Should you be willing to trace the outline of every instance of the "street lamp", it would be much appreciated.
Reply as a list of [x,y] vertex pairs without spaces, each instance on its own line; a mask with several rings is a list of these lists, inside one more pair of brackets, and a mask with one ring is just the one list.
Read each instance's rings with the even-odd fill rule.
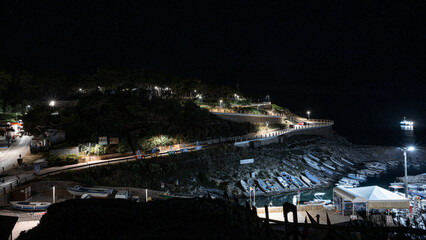
[[310,111],[307,111],[308,119],[310,119]]
[[404,159],[404,164],[405,176],[404,180],[405,184],[405,197],[408,198],[408,189],[407,172],[407,151],[413,151],[416,149],[412,146],[408,146],[410,147],[405,147],[400,149],[403,151]]
[[220,102],[220,110],[222,108],[222,104],[223,100],[218,101]]
[[51,102],[50,100],[49,106],[53,107],[53,105],[54,107],[56,103],[53,99]]

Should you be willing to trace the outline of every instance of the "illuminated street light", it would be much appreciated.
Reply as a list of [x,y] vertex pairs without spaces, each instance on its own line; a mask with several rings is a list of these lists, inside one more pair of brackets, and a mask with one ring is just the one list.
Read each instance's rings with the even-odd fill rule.
[[51,102],[50,100],[49,106],[53,107],[53,105],[54,107],[56,103],[53,99]]
[[307,111],[308,119],[310,119],[310,111]]
[[222,104],[223,100],[218,101],[220,102],[220,108],[222,108]]
[[400,149],[403,151],[404,159],[404,164],[405,176],[404,180],[405,184],[405,197],[408,198],[408,189],[407,172],[407,151],[413,151],[416,149],[412,146],[408,146],[410,147],[405,147]]

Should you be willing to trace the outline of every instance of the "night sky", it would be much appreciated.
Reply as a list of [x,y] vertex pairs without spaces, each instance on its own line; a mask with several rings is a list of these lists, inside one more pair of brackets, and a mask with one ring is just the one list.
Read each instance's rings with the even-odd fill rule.
[[[74,0],[44,1],[14,0],[1,2],[0,7],[1,16],[0,53],[1,61],[31,68],[72,73],[92,73],[101,65],[117,65],[169,73],[185,77],[195,77],[206,81],[224,83],[235,87],[238,82],[241,90],[256,97],[271,94],[273,99],[290,104],[290,108],[302,111],[307,106],[299,107],[297,103],[310,106],[325,102],[308,96],[383,96],[387,99],[411,99],[405,105],[415,100],[419,110],[425,112],[424,104],[417,103],[424,99],[426,72],[426,38],[426,1],[376,1],[311,1],[208,1],[78,1]],[[386,100],[380,99],[382,105],[387,105]],[[404,114],[401,110],[398,118]]]

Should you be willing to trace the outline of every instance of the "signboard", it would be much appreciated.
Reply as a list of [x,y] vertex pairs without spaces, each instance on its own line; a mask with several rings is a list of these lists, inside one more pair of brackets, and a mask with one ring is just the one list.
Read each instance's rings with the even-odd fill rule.
[[109,138],[109,144],[114,144],[112,145],[116,144],[119,144],[119,138]]
[[104,146],[108,145],[108,140],[106,136],[104,137],[99,137],[99,145],[104,145]]
[[154,152],[156,153],[151,153],[150,156],[153,157],[153,158],[158,156],[158,153]]
[[240,160],[240,164],[249,164],[254,163],[254,159],[243,159],[245,160]]

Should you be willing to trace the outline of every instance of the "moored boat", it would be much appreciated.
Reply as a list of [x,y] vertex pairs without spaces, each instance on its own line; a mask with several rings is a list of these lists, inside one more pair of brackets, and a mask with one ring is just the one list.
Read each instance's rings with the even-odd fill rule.
[[324,166],[329,168],[330,169],[334,171],[337,169],[335,168],[328,163],[324,162],[323,163]]
[[51,204],[50,202],[39,202],[21,201],[10,201],[12,202],[8,202],[11,204],[12,208],[23,211],[43,211],[47,209]]
[[306,177],[307,177],[313,182],[317,184],[321,183],[321,181],[313,175],[306,170],[302,173],[304,173]]
[[313,186],[313,183],[306,177],[302,175],[300,175],[301,180],[309,186],[309,187]]
[[343,167],[346,166],[334,158],[332,156],[330,159],[333,163],[337,165],[338,166]]
[[321,170],[325,173],[331,176],[333,175],[333,172],[325,167],[323,166],[321,166]]
[[278,176],[277,179],[279,184],[286,189],[287,188],[289,188],[289,184],[280,176]]
[[318,162],[321,160],[319,158],[315,156],[310,153],[306,154],[308,155],[308,157]]
[[327,200],[323,199],[323,197],[325,194],[326,193],[318,192],[320,193],[315,193],[314,196],[314,200],[307,202],[305,202],[305,204],[312,205],[323,205],[330,204],[331,202],[331,200]]
[[320,170],[321,169],[317,162],[314,161],[305,156],[303,157],[306,163],[311,167],[317,170]]
[[261,179],[257,179],[256,181],[259,187],[263,192],[267,193],[271,192],[268,188],[265,182]]
[[342,157],[341,156],[341,161],[342,161],[350,165],[351,166],[355,166],[353,165],[355,164],[350,161]]
[[82,187],[77,185],[77,186],[72,187],[68,187],[67,190],[69,192],[75,196],[82,196],[83,194],[87,194],[95,198],[105,198],[112,194],[113,193],[113,189],[105,188],[86,187]]
[[349,178],[354,179],[360,181],[366,181],[366,177],[367,178],[365,175],[350,173],[348,175]]

